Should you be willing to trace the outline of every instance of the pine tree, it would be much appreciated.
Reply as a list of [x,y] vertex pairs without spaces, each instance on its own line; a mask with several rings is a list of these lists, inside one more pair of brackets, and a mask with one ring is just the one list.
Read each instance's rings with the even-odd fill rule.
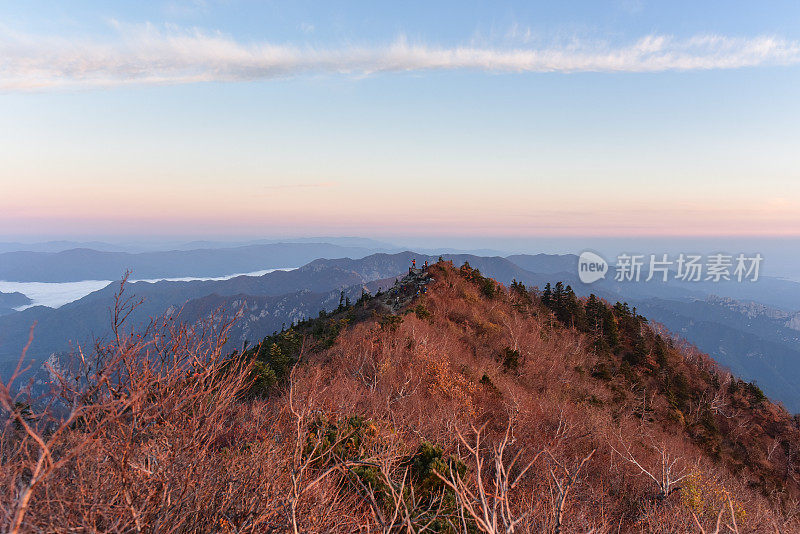
[[602,304],[592,292],[587,301],[585,307],[586,320],[589,331],[596,334],[602,335],[602,312],[601,310]]
[[545,286],[541,299],[543,304],[548,307],[551,307],[553,298],[551,284],[548,282]]

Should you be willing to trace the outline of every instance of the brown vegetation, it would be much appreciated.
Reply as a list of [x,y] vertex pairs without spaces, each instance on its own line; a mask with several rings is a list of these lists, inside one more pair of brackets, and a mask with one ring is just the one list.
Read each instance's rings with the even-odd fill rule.
[[[116,323],[114,340],[61,376],[56,388],[60,401],[41,409],[21,403],[13,384],[0,384],[0,400],[7,416],[0,446],[0,522],[11,532],[562,532],[798,532],[798,420],[716,366],[708,358],[675,341],[623,309],[588,315],[544,305],[540,294],[518,285],[506,289],[472,270],[439,263],[429,270],[435,281],[398,315],[378,297],[368,298],[283,333],[245,354],[222,357],[227,324],[213,321],[200,330],[162,320],[140,335],[128,334]],[[116,322],[120,324],[129,303],[119,301]]]

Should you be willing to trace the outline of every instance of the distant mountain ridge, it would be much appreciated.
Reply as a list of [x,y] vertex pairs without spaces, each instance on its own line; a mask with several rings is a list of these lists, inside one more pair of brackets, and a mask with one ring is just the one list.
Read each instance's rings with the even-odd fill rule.
[[54,241],[27,243],[19,242],[0,242],[0,254],[11,252],[40,252],[53,253],[76,248],[84,248],[102,251],[120,252],[124,251],[124,247],[100,241],[88,241],[84,242],[61,240],[52,240]]
[[[284,295],[302,291],[322,295],[313,313],[322,308],[331,291],[339,291],[404,274],[415,258],[420,266],[426,261],[433,262],[438,258],[408,251],[396,254],[375,254],[359,259],[317,259],[293,271],[276,271],[259,277],[241,276],[222,281],[160,282],[151,283],[145,282],[128,283],[125,294],[144,300],[132,316],[131,321],[134,326],[139,326],[171,307],[181,308],[192,300],[215,295],[219,297],[247,296],[256,298]],[[15,361],[28,338],[28,333],[32,324],[37,323],[36,333],[29,355],[36,359],[46,358],[50,353],[67,349],[70,343],[82,344],[107,334],[110,323],[110,308],[120,285],[111,285],[57,309],[38,306],[0,318],[0,363]],[[445,256],[460,265],[467,261],[493,278],[507,282],[515,278],[529,283],[540,278],[501,257],[487,258],[469,255]]]
[[116,280],[129,269],[137,279],[185,277],[191,276],[202,277],[222,276],[238,272],[249,272],[274,268],[298,267],[320,257],[363,257],[372,253],[371,249],[356,247],[347,247],[325,243],[274,243],[222,249],[202,249],[131,253],[123,252],[108,252],[89,249],[74,249],[58,252],[9,252],[0,254],[0,280],[23,282],[63,282],[89,280]]
[[29,304],[31,301],[27,296],[19,292],[7,293],[0,292],[0,315],[4,315],[9,313],[13,313],[15,308]]
[[[259,277],[241,276],[222,281],[162,282],[144,282],[128,283],[125,294],[143,300],[131,317],[132,325],[141,326],[151,318],[161,314],[170,307],[180,308],[192,300],[210,296],[227,297],[242,295],[253,297],[279,296],[303,291],[326,296],[331,292],[353,287],[404,273],[414,254],[409,252],[403,255],[384,255],[362,260],[317,260],[293,271],[276,271]],[[37,359],[46,358],[50,353],[67,349],[70,343],[84,344],[94,338],[100,338],[108,333],[113,296],[119,291],[119,284],[114,284],[56,309],[38,306],[0,318],[0,362],[15,361],[26,341],[31,325],[37,322],[36,333],[29,355]],[[311,313],[316,313],[325,303],[322,297]]]

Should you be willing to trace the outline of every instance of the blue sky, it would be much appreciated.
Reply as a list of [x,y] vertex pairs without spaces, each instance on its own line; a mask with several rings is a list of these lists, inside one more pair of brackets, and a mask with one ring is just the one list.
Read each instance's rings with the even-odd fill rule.
[[800,235],[800,99],[800,5],[796,2],[402,2],[225,2],[0,2],[0,177],[0,236],[301,234],[538,236],[549,235]]
[[757,3],[744,1],[668,2],[648,2],[643,0],[538,2],[466,2],[462,1],[350,2],[187,0],[129,2],[85,1],[60,2],[31,0],[27,2],[2,2],[4,25],[20,31],[84,37],[88,35],[112,35],[116,32],[107,24],[112,20],[127,23],[172,24],[220,31],[243,40],[267,40],[279,42],[341,43],[350,41],[371,43],[390,40],[401,34],[443,44],[462,44],[471,39],[509,39],[515,29],[530,29],[534,37],[549,41],[553,36],[630,40],[649,34],[666,34],[685,37],[700,34],[714,34],[748,37],[759,34],[779,35],[789,38],[797,37],[800,6],[791,0]]

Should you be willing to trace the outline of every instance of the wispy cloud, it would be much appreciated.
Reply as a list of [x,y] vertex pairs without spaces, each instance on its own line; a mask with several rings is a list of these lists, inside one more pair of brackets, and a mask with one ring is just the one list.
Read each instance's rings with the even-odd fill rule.
[[665,35],[649,35],[627,45],[612,46],[606,43],[576,41],[565,46],[525,47],[458,46],[450,47],[410,43],[402,37],[385,46],[359,46],[325,47],[282,45],[265,42],[241,42],[220,33],[166,26],[145,25],[134,27],[117,25],[117,38],[108,41],[67,39],[17,33],[0,27],[0,90],[20,91],[64,87],[101,87],[125,84],[175,84],[208,81],[251,81],[306,74],[341,74],[362,75],[383,72],[454,70],[519,73],[532,72],[647,72],[724,69],[800,63],[800,42],[773,36],[738,38],[715,35],[702,35],[681,39]]

